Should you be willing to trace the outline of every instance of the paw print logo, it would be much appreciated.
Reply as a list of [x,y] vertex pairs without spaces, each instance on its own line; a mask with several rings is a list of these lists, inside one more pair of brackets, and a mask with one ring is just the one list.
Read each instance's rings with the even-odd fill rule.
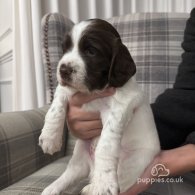
[[170,170],[166,168],[163,164],[157,164],[152,168],[151,172],[152,176],[163,177],[165,177],[169,175],[170,174]]

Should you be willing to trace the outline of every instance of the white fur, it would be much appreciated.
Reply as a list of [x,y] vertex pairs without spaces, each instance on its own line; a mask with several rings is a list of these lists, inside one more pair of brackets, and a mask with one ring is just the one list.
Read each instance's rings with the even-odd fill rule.
[[[55,181],[42,192],[42,195],[58,195],[69,186],[76,183],[81,179],[90,176],[92,182],[82,190],[82,194],[87,195],[118,195],[119,189],[122,193],[135,183],[137,179],[159,151],[160,149],[158,137],[153,117],[150,106],[148,102],[139,88],[133,76],[123,87],[116,89],[116,93],[112,96],[94,100],[82,106],[84,110],[93,111],[100,111],[102,121],[103,125],[103,129],[100,137],[91,140],[91,143],[78,139],[76,143],[72,157],[65,172]],[[63,126],[66,114],[66,106],[69,99],[77,90],[67,87],[61,87],[59,84],[56,91],[54,100],[46,116],[45,123],[42,133],[39,139],[40,144],[44,152],[52,154],[60,150],[62,139]],[[75,60],[77,59],[76,63],[85,75],[84,63],[78,53],[76,48],[78,44],[81,32],[86,28],[87,24],[81,23],[83,26],[82,30],[73,29],[74,49],[69,53],[64,55],[60,63],[71,59]],[[90,153],[90,149],[95,148],[94,157]],[[80,79],[83,80],[81,75]]]
[[71,64],[72,68],[76,70],[76,73],[72,73],[74,74],[72,78],[72,83],[74,86],[75,87],[81,91],[86,91],[87,89],[83,82],[84,78],[85,74],[86,76],[85,64],[82,58],[79,53],[79,49],[78,47],[81,35],[84,30],[90,23],[85,21],[82,22],[74,26],[72,32],[71,36],[73,44],[73,49],[64,55],[61,59],[58,64],[57,71],[57,78],[59,83],[61,83],[61,79],[59,71],[61,64]]

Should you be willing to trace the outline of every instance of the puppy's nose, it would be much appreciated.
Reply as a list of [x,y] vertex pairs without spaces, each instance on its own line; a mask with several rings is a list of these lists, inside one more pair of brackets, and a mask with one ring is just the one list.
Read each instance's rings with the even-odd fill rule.
[[60,71],[60,74],[62,78],[66,78],[70,76],[73,71],[73,69],[70,65],[62,64],[59,71]]

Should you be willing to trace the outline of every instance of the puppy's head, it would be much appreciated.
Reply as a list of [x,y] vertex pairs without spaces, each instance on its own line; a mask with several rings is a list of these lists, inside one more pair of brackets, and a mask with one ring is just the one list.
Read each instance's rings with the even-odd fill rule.
[[60,61],[58,65],[57,71],[57,75],[58,81],[61,85],[66,86],[70,86],[80,91],[85,92],[90,92],[98,90],[102,90],[106,87],[121,87],[135,74],[136,70],[135,64],[126,46],[122,44],[120,36],[113,26],[107,22],[103,20],[97,19],[90,20],[84,21],[74,26],[71,32],[65,36],[65,40],[63,46],[64,54]]

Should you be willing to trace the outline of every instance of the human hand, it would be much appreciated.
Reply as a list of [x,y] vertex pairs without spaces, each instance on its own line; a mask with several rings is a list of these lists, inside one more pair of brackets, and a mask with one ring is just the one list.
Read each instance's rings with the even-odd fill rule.
[[[175,149],[163,151],[155,157],[151,164],[147,167],[143,174],[140,176],[141,181],[149,181],[147,180],[153,181],[157,178],[159,178],[159,175],[155,176],[155,177],[151,174],[152,170],[157,164],[161,164],[165,166],[165,168],[169,170],[169,175],[167,176],[173,176],[180,175],[187,172],[194,170],[195,170],[195,145],[190,144]],[[151,186],[151,182],[136,182],[130,189],[125,192],[120,194],[121,195],[137,195],[142,192],[149,188]],[[163,175],[162,172],[159,172],[160,175]]]
[[68,104],[67,114],[67,118],[66,119],[69,130],[71,131],[73,135],[81,139],[89,139],[100,135],[101,133],[102,128],[102,124],[99,112],[87,112],[82,110],[82,105],[98,98],[101,98],[113,95],[115,93],[115,89],[113,88],[106,88],[102,93],[96,94],[98,93],[90,94],[86,94],[79,92],[73,95]]

